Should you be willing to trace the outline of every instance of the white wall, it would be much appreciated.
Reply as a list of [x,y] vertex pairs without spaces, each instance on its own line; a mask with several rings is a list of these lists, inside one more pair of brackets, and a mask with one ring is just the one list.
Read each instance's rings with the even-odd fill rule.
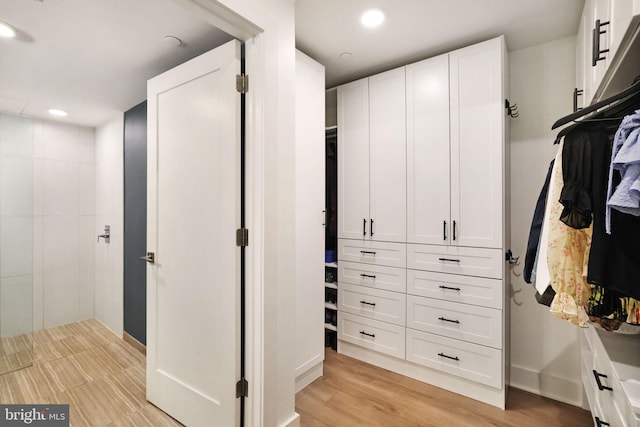
[[117,335],[122,337],[123,329],[123,202],[124,198],[123,177],[123,151],[124,113],[122,113],[96,129],[95,172],[95,210],[94,235],[103,234],[104,225],[111,225],[111,238],[108,244],[102,238],[97,244],[94,236],[95,254],[95,317]]
[[31,325],[30,315],[36,330],[93,317],[93,254],[94,188],[93,184],[94,144],[94,129],[56,122],[7,114],[0,114],[0,142],[2,157],[1,173],[2,217],[0,221],[2,229],[2,274],[3,304],[1,308],[3,337],[22,332],[25,325]]
[[520,118],[510,119],[511,217],[511,248],[515,255],[521,255],[520,264],[512,269],[513,297],[511,303],[511,386],[580,406],[582,398],[582,385],[580,377],[580,358],[577,328],[562,320],[557,319],[550,314],[547,307],[537,304],[533,287],[525,283],[521,274],[533,211],[550,162],[554,157],[558,147],[553,145],[556,132],[549,129],[554,121],[572,111],[572,93],[575,86],[575,37],[569,37],[510,53],[510,101],[518,105]]

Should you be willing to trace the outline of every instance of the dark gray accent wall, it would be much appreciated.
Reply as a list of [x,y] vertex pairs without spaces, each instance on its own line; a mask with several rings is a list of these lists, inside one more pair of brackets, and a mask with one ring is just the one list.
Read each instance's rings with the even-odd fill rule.
[[146,345],[146,263],[138,258],[146,254],[146,235],[147,213],[146,203],[147,191],[147,102],[145,101],[126,112],[124,116],[124,331],[136,339],[141,343]]

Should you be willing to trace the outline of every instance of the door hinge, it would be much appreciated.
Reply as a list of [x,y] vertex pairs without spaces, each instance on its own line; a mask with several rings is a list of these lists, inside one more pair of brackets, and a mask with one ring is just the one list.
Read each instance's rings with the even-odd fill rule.
[[243,378],[236,383],[236,398],[244,397],[248,397],[248,382],[247,380]]
[[249,234],[248,229],[244,228],[241,228],[236,230],[236,245],[240,247],[245,247],[249,245]]
[[240,75],[236,75],[236,88],[239,93],[244,94],[248,92],[249,88],[249,76],[244,74]]

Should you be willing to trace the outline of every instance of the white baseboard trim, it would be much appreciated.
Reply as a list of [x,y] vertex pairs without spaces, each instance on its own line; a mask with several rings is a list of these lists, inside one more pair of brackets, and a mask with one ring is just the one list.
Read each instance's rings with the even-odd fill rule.
[[582,408],[583,392],[583,386],[581,380],[577,381],[533,370],[529,368],[513,365],[511,365],[510,372],[510,386],[519,389]]
[[295,383],[295,393],[297,393],[309,385],[314,381],[319,378],[323,375],[323,362],[322,360],[314,366],[307,369],[307,371],[300,374],[296,376]]
[[294,413],[294,414],[289,420],[284,423],[280,424],[280,426],[278,427],[300,427],[300,417],[298,413]]

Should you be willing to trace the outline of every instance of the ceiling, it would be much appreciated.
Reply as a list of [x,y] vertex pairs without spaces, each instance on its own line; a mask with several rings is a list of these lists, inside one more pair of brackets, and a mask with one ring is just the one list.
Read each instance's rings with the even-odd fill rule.
[[[352,0],[296,0],[296,43],[298,48],[325,66],[327,88],[333,86],[504,34],[509,52],[577,33],[584,0]],[[360,25],[360,15],[369,8],[378,8],[385,13],[386,19],[380,27],[369,29]],[[346,60],[338,58],[341,52],[352,52],[351,59]]]
[[[192,13],[169,0],[0,0],[0,20],[7,22],[18,30],[18,39],[0,39],[0,110],[32,116],[52,118],[47,114],[48,108],[59,108],[68,112],[68,116],[60,120],[88,126],[99,126],[119,112],[125,111],[146,99],[146,81],[151,78],[189,59],[231,40],[231,36],[194,17]],[[163,40],[166,35],[178,37],[185,43],[185,47],[171,47]]]
[[[37,117],[48,117],[48,108],[61,108],[70,114],[61,120],[87,126],[99,126],[119,112],[128,110],[146,98],[146,80],[187,60],[230,40],[231,36],[198,19],[171,0],[0,0],[0,19],[14,26],[18,31],[18,39],[0,39],[0,110]],[[296,45],[303,51],[325,65],[329,87],[505,33],[509,50],[516,50],[576,33],[583,0],[296,0]],[[387,17],[381,27],[366,30],[359,24],[359,15],[372,6],[383,10]],[[164,40],[165,35],[175,36],[186,42],[184,47],[169,47]],[[340,60],[341,52],[352,52],[351,60]]]

